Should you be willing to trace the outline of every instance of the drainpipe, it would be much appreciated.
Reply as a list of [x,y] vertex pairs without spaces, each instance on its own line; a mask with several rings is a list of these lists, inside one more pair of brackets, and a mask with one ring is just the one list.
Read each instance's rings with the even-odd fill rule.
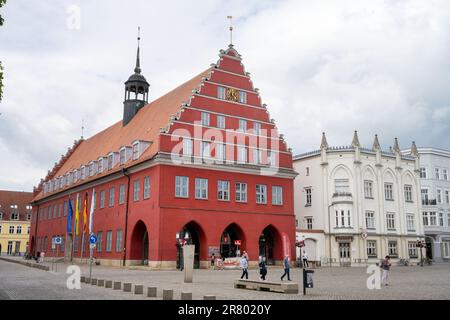
[[126,200],[125,215],[124,239],[123,266],[127,265],[126,264],[126,257],[127,239],[127,235],[128,217],[129,199],[130,181],[130,177],[128,173],[126,168],[122,168],[122,174],[127,177],[128,181],[127,182]]
[[38,205],[35,212],[36,212],[36,214],[35,219],[36,217],[35,224],[35,230],[34,235],[35,239],[34,248],[33,247],[34,253],[33,251],[34,255],[35,255],[37,251],[37,234],[38,228],[39,214],[40,206]]

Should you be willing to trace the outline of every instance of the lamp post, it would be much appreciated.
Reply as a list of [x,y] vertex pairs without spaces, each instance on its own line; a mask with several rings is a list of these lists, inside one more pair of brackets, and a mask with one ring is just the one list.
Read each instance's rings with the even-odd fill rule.
[[329,243],[329,265],[331,268],[331,259],[332,255],[331,244],[331,220],[330,215],[331,217],[330,208],[335,204],[332,204],[328,205],[328,219]]

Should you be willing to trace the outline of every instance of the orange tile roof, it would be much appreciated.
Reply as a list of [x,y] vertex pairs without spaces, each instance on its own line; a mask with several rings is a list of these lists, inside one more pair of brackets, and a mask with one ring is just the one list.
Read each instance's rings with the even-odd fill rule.
[[[122,119],[118,122],[88,139],[82,141],[69,158],[65,160],[61,167],[56,173],[54,177],[62,176],[91,162],[111,152],[118,152],[122,146],[130,146],[136,140],[150,141],[153,143],[145,151],[138,160],[126,164],[129,166],[154,156],[159,150],[159,138],[160,128],[166,127],[170,120],[170,116],[175,114],[180,111],[182,102],[187,102],[192,94],[192,90],[196,89],[201,83],[202,78],[207,76],[211,69],[208,69],[161,97],[141,108],[131,121],[124,128],[122,125]],[[101,176],[110,174],[119,170],[118,168],[105,172],[100,175],[96,175],[83,180],[62,189],[59,189],[58,192],[97,178]],[[44,198],[43,191],[40,191],[33,200],[36,201]]]
[[20,219],[18,219],[22,221],[27,219],[25,214],[29,212],[26,210],[26,206],[30,204],[33,197],[33,193],[31,192],[12,191],[0,190],[0,212],[3,212],[4,214],[3,220],[9,220],[10,215],[11,211],[11,205],[18,205],[18,212],[20,215]]

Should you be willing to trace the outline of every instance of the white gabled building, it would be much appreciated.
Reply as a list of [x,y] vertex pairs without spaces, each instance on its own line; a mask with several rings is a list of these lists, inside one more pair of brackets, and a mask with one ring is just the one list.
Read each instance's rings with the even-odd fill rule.
[[[356,130],[350,147],[329,147],[324,133],[320,150],[294,156],[294,169],[299,173],[294,182],[294,199],[297,222],[297,240],[305,240],[305,247],[301,250],[306,250],[309,260],[317,261],[324,265],[330,263],[335,266],[359,266],[377,262],[385,256],[390,255],[394,262],[398,259],[407,259],[411,262],[418,262],[422,253],[416,246],[417,240],[424,240],[424,232],[421,215],[421,201],[419,177],[419,159],[417,155],[402,155],[396,138],[393,149],[388,152],[382,151],[377,136],[371,149],[361,147]],[[298,247],[297,257],[301,253]]]

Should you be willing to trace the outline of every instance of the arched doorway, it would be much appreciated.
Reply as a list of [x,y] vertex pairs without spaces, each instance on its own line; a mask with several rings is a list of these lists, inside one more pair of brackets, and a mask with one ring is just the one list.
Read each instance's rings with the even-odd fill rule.
[[302,257],[303,252],[306,252],[308,260],[312,261],[316,261],[317,260],[316,256],[317,257],[316,253],[317,251],[317,243],[315,239],[314,239],[309,238],[305,240],[305,246],[306,247],[302,248],[300,257]]
[[221,236],[220,245],[220,254],[222,258],[239,257],[245,249],[245,237],[243,232],[241,228],[236,224],[232,223],[224,230]]
[[266,261],[266,264],[270,265],[274,265],[276,260],[282,260],[281,247],[281,238],[278,231],[274,227],[270,225],[264,229],[260,235],[259,240],[259,257],[265,257]]
[[149,244],[148,233],[147,228],[145,224],[142,220],[139,220],[133,229],[131,241],[130,251],[130,255],[129,259],[136,261],[141,265],[148,265],[149,255]]
[[201,237],[203,237],[203,232],[200,226],[195,222],[191,221],[182,228],[177,234],[177,268],[180,269],[183,264],[183,260],[182,247],[185,244],[191,245],[195,245],[194,258],[194,268],[196,269],[200,268],[200,263],[201,255],[200,257],[201,249]]

